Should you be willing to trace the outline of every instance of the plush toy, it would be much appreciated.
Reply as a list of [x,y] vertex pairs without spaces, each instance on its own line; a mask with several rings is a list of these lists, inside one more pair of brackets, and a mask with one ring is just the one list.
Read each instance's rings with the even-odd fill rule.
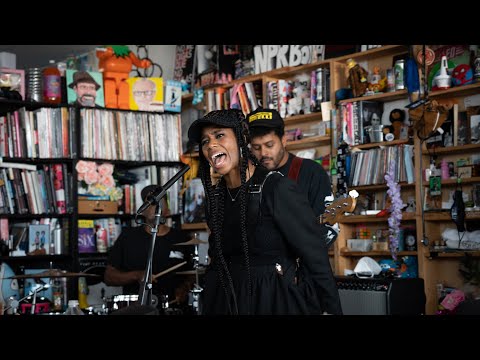
[[417,131],[419,136],[423,139],[427,138],[429,136],[441,126],[447,118],[449,110],[453,107],[453,101],[447,101],[440,103],[434,99],[418,106],[409,108],[409,119],[414,122],[414,127]]
[[359,65],[352,59],[347,59],[348,75],[348,80],[351,88],[353,92],[354,97],[359,97],[365,94],[367,89],[368,85],[367,79],[368,73],[364,68]]
[[401,109],[393,109],[390,114],[389,117],[390,122],[392,123],[393,129],[394,138],[397,140],[400,139],[400,135],[401,131],[405,118],[405,111]]
[[118,45],[113,45],[97,51],[96,54],[99,60],[99,71],[103,72],[105,103],[106,108],[129,109],[129,84],[125,81],[129,76],[133,65],[142,68],[147,68],[151,66],[151,61],[146,59],[140,59],[133,53],[129,50],[128,46]]

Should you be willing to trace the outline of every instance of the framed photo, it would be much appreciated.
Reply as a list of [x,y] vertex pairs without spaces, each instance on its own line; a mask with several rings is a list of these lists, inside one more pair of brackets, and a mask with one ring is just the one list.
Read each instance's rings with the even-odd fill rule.
[[165,111],[181,112],[182,95],[181,82],[172,80],[167,80],[165,88]]
[[480,142],[480,115],[472,115],[470,118],[470,143],[473,144],[479,144]]
[[470,165],[466,165],[468,166],[461,166],[457,168],[457,177],[460,178],[464,179],[465,178],[471,178],[472,176],[472,166]]
[[480,143],[480,106],[471,106],[466,108],[467,118],[468,118],[467,125],[467,143],[476,144]]
[[25,100],[25,70],[5,68],[1,67],[0,70],[0,84],[2,84],[2,87],[8,87],[12,90],[18,91],[22,97],[22,100]]
[[[155,77],[134,77],[126,80],[130,87],[130,110],[136,110],[158,112],[164,112],[163,78]],[[180,93],[180,102],[181,100],[181,91]]]
[[50,226],[47,224],[38,224],[36,225],[29,225],[29,248],[28,252],[38,254],[49,254],[50,234]]
[[79,106],[92,107],[104,107],[105,102],[104,97],[103,78],[101,72],[83,71],[68,69],[66,71],[67,95],[68,104],[74,104]]
[[205,195],[203,186],[200,178],[195,178],[191,180],[191,181],[185,193],[184,222],[187,223],[200,223],[206,221],[205,214]]

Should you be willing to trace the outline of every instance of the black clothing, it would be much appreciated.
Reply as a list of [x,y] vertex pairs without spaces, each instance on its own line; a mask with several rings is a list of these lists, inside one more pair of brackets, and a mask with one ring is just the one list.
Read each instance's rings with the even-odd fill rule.
[[[124,229],[109,252],[107,263],[117,269],[123,271],[132,271],[145,270],[151,242],[151,234],[145,231],[143,226]],[[171,246],[174,244],[188,241],[188,235],[180,230],[172,228],[165,236],[157,236],[155,246],[152,264],[152,273],[154,275],[175,265],[183,261],[182,259],[170,257],[171,251],[185,251],[185,246]],[[180,276],[175,276],[175,271],[181,271],[182,267],[157,278],[157,282],[153,282],[153,293],[167,295],[171,298],[174,298],[174,290],[181,280]],[[139,283],[126,285],[123,288],[124,294],[138,294],[139,290]]]
[[[325,209],[325,197],[332,195],[332,192],[330,184],[330,179],[327,173],[321,165],[310,159],[303,159],[297,182],[301,191],[305,193],[314,212],[317,217],[323,214]],[[287,162],[287,163],[276,170],[280,172],[285,176],[287,176],[291,166],[294,155],[290,153]]]
[[[248,279],[241,239],[240,214],[240,201],[232,201],[227,192],[224,197],[224,218],[222,242],[222,249],[233,283],[235,297],[231,293],[226,276],[224,275],[228,296],[228,302],[218,274],[223,268],[215,251],[214,234],[211,233],[209,250],[212,260],[205,275],[205,284],[202,296],[202,315],[223,314],[236,313],[235,299],[239,314],[263,315],[278,314],[318,314],[320,310],[333,314],[341,314],[340,300],[330,265],[327,249],[324,241],[317,241],[325,236],[326,229],[316,222],[316,217],[300,188],[291,180],[276,173],[267,178],[263,187],[258,221],[254,230],[250,229],[253,225],[249,223],[248,234],[255,234],[248,237],[249,264],[252,287],[252,297],[249,296]],[[302,266],[305,270],[297,281],[296,257],[301,259]],[[265,169],[257,167],[253,178]],[[235,189],[231,189],[231,193],[235,194]]]

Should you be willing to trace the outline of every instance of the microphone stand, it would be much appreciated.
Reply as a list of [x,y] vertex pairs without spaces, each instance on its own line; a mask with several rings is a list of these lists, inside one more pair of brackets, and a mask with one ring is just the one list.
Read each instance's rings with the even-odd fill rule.
[[150,246],[150,250],[148,255],[147,266],[144,277],[139,290],[139,301],[140,305],[152,305],[152,264],[156,235],[158,231],[158,227],[160,223],[165,223],[165,219],[161,217],[161,200],[166,194],[167,190],[187,172],[191,166],[185,165],[169,180],[163,186],[159,186],[148,195],[146,200],[142,206],[137,211],[137,215],[141,214],[144,211],[150,206],[154,204],[156,205],[154,225],[152,227],[152,240]]
[[141,283],[139,293],[139,305],[152,305],[152,289],[153,285],[152,272],[152,264],[156,238],[158,230],[158,226],[165,223],[166,219],[161,217],[161,204],[159,201],[156,205],[154,224],[151,227],[151,240],[150,247],[148,255],[146,271],[145,270],[144,278]]

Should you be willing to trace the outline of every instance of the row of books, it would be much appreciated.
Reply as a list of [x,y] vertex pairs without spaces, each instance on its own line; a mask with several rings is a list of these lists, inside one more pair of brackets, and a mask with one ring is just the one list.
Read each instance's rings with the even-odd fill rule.
[[[123,202],[120,208],[125,214],[135,214],[137,210],[143,203],[141,196],[141,192],[143,188],[149,185],[159,185],[164,184],[174,176],[179,171],[178,167],[161,167],[153,165],[149,165],[132,169],[128,169],[127,173],[133,174],[136,181],[134,184],[126,184],[122,185],[123,195]],[[167,197],[170,213],[177,214],[182,212],[182,205],[183,203],[181,193],[182,183],[182,179],[180,179],[167,190]]]
[[66,164],[49,164],[39,165],[38,169],[35,165],[8,163],[0,163],[0,214],[64,214],[68,211],[72,211],[71,200],[71,188],[72,184],[71,177],[66,168]]
[[134,161],[178,161],[181,152],[180,135],[180,115],[149,113],[112,111],[100,109],[81,109],[81,132],[80,157]]
[[122,225],[120,219],[111,217],[109,218],[104,218],[92,220],[83,219],[78,221],[78,249],[79,253],[106,253],[111,246],[115,243],[122,230]]
[[283,118],[296,115],[321,111],[321,103],[330,101],[330,76],[329,69],[320,68],[311,72],[310,76],[305,74],[297,76],[294,80],[279,80],[267,82],[267,108],[278,110],[280,114]]
[[74,145],[75,143],[73,134],[74,128],[72,113],[75,109],[61,108],[43,108],[33,111],[27,111],[25,107],[0,117],[0,156],[4,157],[53,158],[68,158],[75,154]]
[[259,83],[245,82],[247,83],[236,84],[229,89],[220,87],[207,91],[207,112],[215,110],[228,109],[233,108],[240,109],[245,115],[256,109],[261,105],[261,86]]
[[[68,231],[69,227],[68,223],[65,219],[49,218],[34,219],[28,222],[15,222],[11,223],[7,217],[0,219],[0,238],[8,243],[9,248],[11,251],[10,256],[25,256],[28,254],[43,254],[48,255],[61,254],[65,252],[65,244],[68,243]],[[61,240],[63,240],[63,244],[56,244],[54,241],[54,230],[62,232]]]
[[348,145],[352,146],[371,142],[375,139],[370,139],[366,129],[367,126],[376,125],[380,125],[383,112],[383,103],[374,101],[366,101],[357,101],[339,105],[338,112],[342,126],[342,138]]
[[413,156],[413,145],[403,144],[398,146],[394,146],[357,151],[351,154],[350,168],[347,164],[347,177],[349,186],[360,186],[386,183],[385,175],[391,163],[395,162],[395,172],[394,177],[396,182],[401,182],[414,183],[415,179],[414,173]]

